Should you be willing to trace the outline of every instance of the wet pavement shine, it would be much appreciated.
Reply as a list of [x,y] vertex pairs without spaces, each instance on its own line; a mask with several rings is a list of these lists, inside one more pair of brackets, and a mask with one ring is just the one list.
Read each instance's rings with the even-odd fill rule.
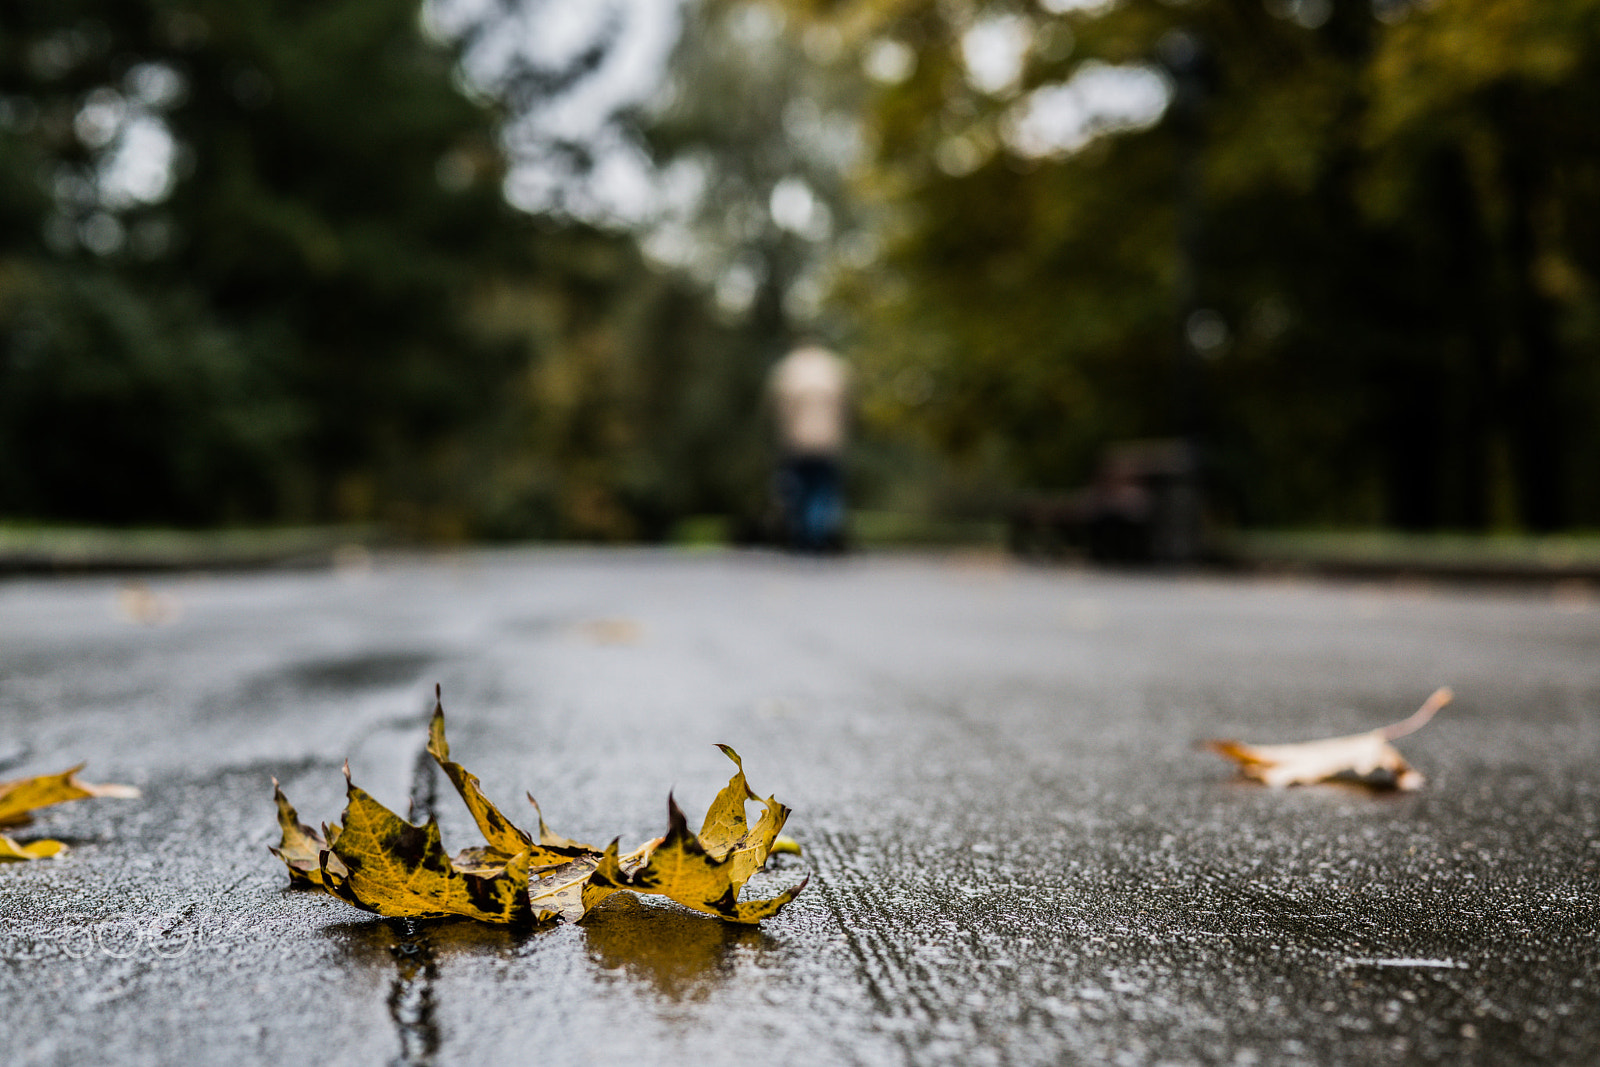
[[[674,1064],[959,1064],[1600,1063],[1600,605],[1584,586],[1506,590],[1125,575],[1022,567],[987,555],[797,560],[762,554],[521,550],[379,560],[326,573],[6,580],[0,592],[0,778],[52,771],[88,759],[87,779],[138,784],[142,800],[90,800],[48,810],[30,830],[71,843],[61,859],[0,866],[0,1045],[7,1063]],[[434,682],[443,683],[453,753],[510,813],[531,789],[558,833],[629,847],[663,831],[669,789],[695,820],[730,772],[714,741],[738,748],[754,788],[788,803],[803,858],[780,857],[746,889],[766,895],[809,875],[809,888],[779,917],[745,929],[646,901],[610,904],[581,925],[516,932],[459,921],[387,921],[294,889],[274,858],[273,775],[311,823],[339,816],[346,757],[357,782],[397,809],[432,800],[451,851],[476,842],[467,813],[420,759]],[[1418,793],[1388,796],[1332,784],[1275,791],[1240,781],[1197,740],[1293,741],[1365,730],[1405,717],[1439,684],[1458,699],[1399,748],[1429,780]]]

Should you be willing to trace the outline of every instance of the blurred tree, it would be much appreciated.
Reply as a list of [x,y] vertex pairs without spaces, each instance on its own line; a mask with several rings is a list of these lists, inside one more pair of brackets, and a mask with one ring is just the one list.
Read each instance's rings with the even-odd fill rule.
[[702,364],[697,386],[704,431],[716,425],[727,457],[710,469],[739,465],[727,480],[745,486],[735,510],[748,524],[763,512],[772,453],[765,397],[766,376],[773,361],[805,335],[838,341],[849,325],[823,313],[822,299],[842,253],[865,233],[847,184],[848,173],[861,162],[861,81],[850,68],[839,32],[824,24],[796,25],[778,5],[724,0],[693,0],[685,7],[685,25],[662,94],[639,117],[641,139],[651,159],[660,192],[654,216],[643,227],[642,246],[654,262],[702,285],[729,336],[720,361]]
[[[821,331],[857,358],[881,477],[950,482],[977,496],[1081,484],[1106,441],[1179,431],[1185,404],[1202,411],[1210,453],[1237,511],[1250,522],[1392,522],[1411,527],[1599,523],[1600,397],[1600,159],[1591,118],[1600,88],[1600,0],[1269,0],[1232,4],[1211,0],[706,0],[678,6],[514,0],[488,5],[357,0],[321,7],[252,0],[59,0],[0,6],[0,514],[99,521],[397,519],[440,535],[659,537],[679,515],[756,509],[764,464],[759,396],[765,365],[798,331]],[[1171,74],[1183,40],[1204,46],[1201,163],[1187,177]],[[532,29],[558,14],[581,46],[556,52]],[[677,41],[668,87],[652,94],[646,75]],[[1192,382],[1176,374],[1176,334],[1201,363]],[[590,137],[577,118],[598,108],[621,116]],[[909,440],[942,458],[926,469]]]
[[[723,0],[692,0],[682,6],[682,31],[657,73],[664,82],[619,111],[603,134],[575,140],[571,115],[552,115],[518,97],[517,65],[493,50],[466,66],[480,90],[507,101],[506,139],[515,170],[506,186],[512,199],[578,229],[595,226],[615,236],[605,275],[543,304],[562,324],[545,329],[533,377],[539,383],[537,447],[544,478],[559,488],[564,533],[608,537],[658,537],[685,515],[713,513],[735,518],[748,532],[765,509],[769,450],[763,397],[766,368],[800,330],[819,329],[818,305],[835,231],[848,222],[842,179],[857,122],[855,111],[830,98],[825,47],[787,33],[781,10]],[[630,52],[648,51],[667,39],[647,17]],[[487,16],[492,26],[516,18],[513,4]],[[595,15],[573,17],[598,33],[605,19]]]
[[[485,87],[459,68],[505,16],[535,23],[549,13],[541,0],[489,8],[480,23],[453,21],[441,4],[420,21],[417,0],[356,0],[324,7],[246,0],[67,0],[0,8],[0,514],[96,521],[398,520],[431,534],[574,532],[617,537],[663,525],[636,469],[618,456],[648,450],[631,412],[572,405],[572,376],[596,378],[599,394],[634,391],[657,352],[650,316],[695,316],[698,297],[645,269],[629,237],[570,219],[540,222],[505,203],[502,137],[530,115],[575,93],[603,66],[626,27],[608,22],[578,51],[518,56],[502,83]],[[618,442],[619,411],[632,443]],[[692,344],[693,326],[671,343]]]
[[407,497],[429,450],[492,401],[519,356],[475,333],[463,313],[479,274],[532,271],[532,244],[500,198],[489,116],[452,89],[450,53],[421,37],[411,0],[366,0],[321,8],[258,2],[69,0],[49,5],[7,5],[0,17],[0,113],[5,129],[3,322],[4,474],[0,507],[12,512],[93,520],[373,517],[379,500]]
[[[1497,447],[1515,490],[1518,516],[1531,529],[1551,529],[1574,522],[1600,523],[1593,483],[1600,474],[1600,435],[1596,434],[1595,404],[1600,395],[1600,360],[1596,357],[1600,272],[1594,220],[1600,207],[1600,136],[1591,117],[1600,101],[1600,3],[1590,0],[1529,4],[1506,0],[1465,0],[1421,8],[1387,29],[1365,75],[1373,106],[1365,132],[1373,160],[1364,188],[1368,217],[1406,233],[1426,272],[1442,281],[1434,346],[1445,351],[1469,391],[1460,406],[1489,441],[1475,442],[1464,457],[1480,470]],[[1489,511],[1488,501],[1472,501],[1471,518]]]
[[[829,217],[826,182],[783,153],[795,63],[779,61],[740,128],[722,126],[746,78],[761,74],[713,3],[695,8],[700,30],[684,39],[675,105],[642,107],[678,34],[676,5],[605,2],[578,12],[544,0],[475,5],[438,0],[356,0],[321,8],[254,0],[73,0],[0,9],[0,515],[115,522],[387,519],[433,535],[659,537],[686,513],[759,511],[766,482],[760,395],[765,362],[786,335],[795,290],[819,290],[809,253]],[[653,187],[680,188],[706,145],[717,162],[694,199],[662,200]],[[703,252],[692,264],[668,252],[673,225]],[[558,18],[565,50],[534,31]],[[791,53],[780,33],[764,42],[770,58]],[[651,229],[647,261],[636,239]]]
[[[848,69],[838,33],[825,25],[797,27],[774,5],[725,0],[693,0],[683,6],[683,26],[660,89],[620,115],[615,129],[595,145],[513,146],[513,156],[538,171],[511,195],[536,197],[557,213],[637,237],[645,263],[618,257],[620,284],[610,298],[593,288],[583,300],[563,303],[571,345],[562,347],[555,332],[540,358],[545,401],[541,453],[566,457],[567,480],[578,499],[569,529],[613,536],[656,536],[682,515],[717,512],[753,534],[767,505],[771,453],[763,389],[769,365],[802,333],[838,336],[847,326],[822,314],[820,301],[844,249],[865,236],[845,184],[847,172],[860,161],[860,77]],[[534,135],[561,123],[513,118],[510,125]],[[577,178],[570,187],[543,186],[554,172]],[[495,92],[501,80],[491,69],[481,78]]]
[[[1209,449],[1235,509],[1252,522],[1392,522],[1411,527],[1516,523],[1537,529],[1600,518],[1591,484],[1600,473],[1594,415],[1597,312],[1591,224],[1596,186],[1592,106],[1598,85],[1595,0],[1468,0],[1429,6],[1398,0],[1280,0],[1171,4],[1150,0],[945,0],[789,0],[792,12],[836,26],[879,88],[869,138],[876,148],[861,190],[892,217],[886,254],[836,292],[862,318],[874,418],[905,433],[923,433],[949,457],[992,480],[1049,488],[1081,483],[1107,440],[1180,431],[1172,323],[1186,303],[1185,343],[1204,357],[1198,393]],[[1180,126],[1171,107],[1171,46],[1181,33],[1208,54],[1196,278],[1180,280]]]
[[675,55],[663,99],[647,112],[643,133],[666,192],[646,239],[646,248],[664,262],[680,267],[713,287],[726,317],[747,322],[770,358],[792,342],[796,333],[820,327],[820,297],[838,245],[859,227],[846,179],[862,158],[860,80],[840,64],[847,59],[838,32],[825,25],[793,26],[781,6],[725,0],[700,0],[688,6],[686,30]]

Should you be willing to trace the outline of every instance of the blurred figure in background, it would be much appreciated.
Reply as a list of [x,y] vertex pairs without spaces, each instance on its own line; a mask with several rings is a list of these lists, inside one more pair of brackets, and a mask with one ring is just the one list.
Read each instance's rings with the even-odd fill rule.
[[776,362],[769,377],[769,394],[775,418],[780,457],[776,484],[788,546],[799,552],[836,552],[844,548],[844,506],[842,478],[842,458],[847,439],[849,411],[849,369],[841,357],[814,343],[804,343]]

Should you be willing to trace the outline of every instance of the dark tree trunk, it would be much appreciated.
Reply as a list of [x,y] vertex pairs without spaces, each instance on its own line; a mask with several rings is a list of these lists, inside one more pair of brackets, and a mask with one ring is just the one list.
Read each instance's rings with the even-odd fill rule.
[[1562,363],[1551,304],[1539,290],[1536,273],[1539,250],[1535,223],[1540,204],[1542,164],[1534,137],[1520,137],[1509,135],[1501,164],[1508,200],[1506,243],[1510,327],[1517,357],[1507,385],[1508,422],[1513,468],[1522,520],[1533,531],[1549,531],[1561,527],[1566,520],[1563,407],[1559,393]]
[[1491,293],[1492,249],[1485,223],[1459,144],[1443,148],[1432,161],[1428,190],[1436,205],[1436,229],[1443,237],[1439,266],[1443,287],[1440,301],[1452,321],[1445,328],[1459,337],[1461,346],[1450,353],[1460,365],[1442,367],[1441,373],[1457,382],[1452,461],[1451,521],[1471,529],[1484,529],[1490,521],[1490,442],[1497,428],[1496,405],[1500,330]]

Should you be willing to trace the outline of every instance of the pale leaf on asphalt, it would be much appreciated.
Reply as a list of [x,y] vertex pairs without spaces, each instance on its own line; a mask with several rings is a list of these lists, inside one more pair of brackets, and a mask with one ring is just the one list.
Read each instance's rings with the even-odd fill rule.
[[1251,745],[1232,740],[1209,740],[1204,745],[1237,763],[1241,775],[1277,787],[1333,780],[1356,781],[1374,788],[1410,791],[1419,788],[1425,781],[1424,776],[1408,764],[1391,742],[1420,728],[1453,698],[1451,689],[1441,687],[1431,694],[1417,712],[1403,721],[1365,733],[1298,743]]

